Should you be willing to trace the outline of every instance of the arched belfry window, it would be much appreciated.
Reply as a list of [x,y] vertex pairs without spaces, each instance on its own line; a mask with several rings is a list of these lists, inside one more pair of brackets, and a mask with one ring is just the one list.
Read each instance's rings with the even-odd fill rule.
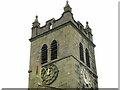
[[89,68],[90,66],[90,61],[88,49],[86,48],[85,52],[86,50],[86,64]]
[[48,54],[47,50],[47,46],[48,45],[44,44],[41,49],[41,64],[47,63],[47,52]]
[[84,54],[83,47],[82,43],[79,44],[80,56],[80,60],[84,62]]
[[53,60],[57,58],[57,41],[55,40],[53,40],[51,44],[51,60]]

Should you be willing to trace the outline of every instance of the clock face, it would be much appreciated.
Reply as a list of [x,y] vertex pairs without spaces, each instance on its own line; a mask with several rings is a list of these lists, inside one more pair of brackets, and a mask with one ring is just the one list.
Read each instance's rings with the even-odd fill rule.
[[88,71],[84,68],[82,68],[81,71],[81,75],[84,82],[84,86],[88,88],[91,88],[92,86],[91,82]]
[[54,82],[58,75],[58,69],[56,65],[52,64],[44,67],[43,66],[41,73],[42,83],[48,85]]

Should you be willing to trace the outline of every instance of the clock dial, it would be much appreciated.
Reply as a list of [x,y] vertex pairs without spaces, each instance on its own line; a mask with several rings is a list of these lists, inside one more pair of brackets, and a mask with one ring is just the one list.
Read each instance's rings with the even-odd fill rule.
[[44,67],[43,66],[41,73],[42,83],[48,85],[55,81],[56,77],[57,79],[58,73],[58,69],[56,65],[52,64]]
[[91,86],[91,82],[88,71],[84,68],[82,68],[81,71],[81,75],[85,85],[84,86],[88,88],[89,88],[93,87]]

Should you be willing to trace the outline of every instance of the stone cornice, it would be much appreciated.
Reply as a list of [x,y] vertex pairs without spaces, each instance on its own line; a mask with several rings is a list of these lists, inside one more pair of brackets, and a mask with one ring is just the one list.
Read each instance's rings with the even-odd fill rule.
[[87,65],[81,61],[77,59],[77,58],[72,55],[69,55],[63,58],[57,59],[56,59],[48,63],[43,64],[42,67],[46,66],[50,64],[55,63],[57,62],[65,59],[71,57],[73,58],[84,66],[86,67],[84,68],[86,68],[97,78],[98,78],[97,74],[94,72],[93,72],[91,68],[87,67]]

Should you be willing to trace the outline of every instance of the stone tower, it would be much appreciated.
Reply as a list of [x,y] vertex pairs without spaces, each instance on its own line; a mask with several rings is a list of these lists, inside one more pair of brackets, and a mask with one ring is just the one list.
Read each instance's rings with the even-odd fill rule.
[[98,78],[96,70],[95,56],[94,51],[95,45],[93,42],[92,36],[92,31],[87,21],[85,27],[78,21],[76,22],[73,17],[72,10],[67,0],[65,7],[64,6],[64,11],[62,15],[59,19],[56,20],[53,18],[45,22],[47,24],[41,27],[37,15],[35,21],[33,22],[32,31],[32,35],[30,40],[31,44],[30,56],[29,75],[29,88],[50,88],[54,89],[61,88],[98,88],[98,84],[97,79]]

